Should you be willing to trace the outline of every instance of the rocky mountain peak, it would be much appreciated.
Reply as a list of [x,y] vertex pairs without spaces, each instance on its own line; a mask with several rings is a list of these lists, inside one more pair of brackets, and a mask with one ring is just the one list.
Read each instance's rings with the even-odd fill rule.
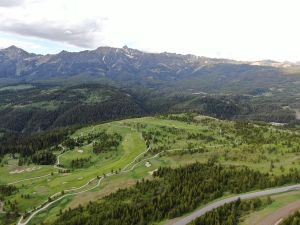
[[29,53],[22,49],[17,47],[14,45],[13,45],[9,47],[1,50],[0,51],[6,55],[7,57],[11,58],[15,58],[26,57],[31,55],[33,55]]

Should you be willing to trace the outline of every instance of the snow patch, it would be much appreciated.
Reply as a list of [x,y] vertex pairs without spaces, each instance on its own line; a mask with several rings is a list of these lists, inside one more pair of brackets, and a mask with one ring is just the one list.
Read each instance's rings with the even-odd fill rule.
[[132,59],[133,57],[134,59],[134,56],[127,54],[125,54],[127,57]]

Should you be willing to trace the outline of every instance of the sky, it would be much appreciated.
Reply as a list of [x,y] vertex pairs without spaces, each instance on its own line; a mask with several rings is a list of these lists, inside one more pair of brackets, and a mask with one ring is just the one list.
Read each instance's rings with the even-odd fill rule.
[[300,0],[295,0],[0,0],[0,48],[4,48],[14,44],[28,51],[42,54],[57,53],[63,50],[72,51],[79,51],[87,49],[94,49],[101,46],[121,47],[125,45],[148,52],[170,52],[220,58],[227,58],[239,60],[257,60],[270,59],[280,61],[300,61],[300,31],[299,27],[300,17]]

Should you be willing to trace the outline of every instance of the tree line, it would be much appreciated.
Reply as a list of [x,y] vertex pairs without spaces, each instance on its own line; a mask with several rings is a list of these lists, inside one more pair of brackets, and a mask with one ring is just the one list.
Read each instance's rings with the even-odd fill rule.
[[114,150],[116,150],[122,140],[122,136],[120,134],[116,133],[108,133],[104,131],[103,131],[99,133],[98,134],[97,140],[93,143],[93,152],[97,154],[99,153],[106,152]]
[[104,224],[115,225],[148,224],[180,216],[197,208],[222,196],[225,192],[236,193],[246,192],[251,190],[277,186],[300,181],[300,177],[298,171],[294,170],[287,175],[275,176],[257,171],[252,170],[246,167],[236,167],[232,166],[226,167],[212,162],[204,163],[196,163],[175,169],[167,168],[160,168],[154,174],[154,180],[143,180],[139,182],[131,188],[123,189],[111,194],[98,202],[91,202],[85,207],[81,206],[77,208],[67,210],[60,215],[54,224],[66,224],[70,225],[79,224]]
[[300,225],[300,212],[298,211],[295,212],[295,213],[289,216],[282,221],[279,225]]
[[71,168],[75,169],[76,168],[80,168],[84,167],[91,162],[91,155],[90,157],[84,158],[77,158],[73,160],[71,160]]
[[0,185],[0,199],[2,202],[5,198],[6,197],[16,193],[17,191],[18,193],[18,188],[16,186],[12,185]]
[[75,131],[76,128],[62,128],[60,129],[55,129],[50,131],[32,134],[32,135],[23,134],[9,133],[4,133],[0,138],[0,155],[11,154],[19,153],[22,157],[30,156],[38,151],[50,148],[51,147],[56,146],[62,142],[63,142],[66,137]]
[[259,209],[263,207],[272,203],[272,199],[270,198],[265,199],[267,200],[262,200],[258,198],[256,199],[247,200],[241,201],[239,198],[238,200],[231,203],[226,204],[210,211],[199,217],[188,225],[221,225],[219,224],[226,225],[238,225],[241,221],[241,217],[252,211]]

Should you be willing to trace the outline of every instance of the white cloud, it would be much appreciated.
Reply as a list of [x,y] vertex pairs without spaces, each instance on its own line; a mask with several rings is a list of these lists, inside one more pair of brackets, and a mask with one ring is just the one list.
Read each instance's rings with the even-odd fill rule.
[[8,39],[0,37],[0,49],[6,48],[6,47],[10,46],[15,45],[22,48],[27,49],[35,50],[35,51],[42,48],[42,46],[41,45],[26,41],[21,41],[13,39]]
[[24,0],[0,0],[0,7],[10,7],[19,6],[23,4]]
[[4,20],[0,25],[0,29],[3,31],[14,33],[21,35],[28,36],[43,38],[55,41],[68,43],[79,47],[92,48],[96,46],[98,39],[96,41],[97,33],[101,33],[101,24],[96,21],[92,20],[84,20],[74,24],[61,21],[50,21],[46,20],[36,21],[29,23],[24,22],[21,20]]
[[267,58],[279,60],[300,60],[300,32],[297,27],[300,20],[300,15],[298,11],[300,4],[299,0],[186,0],[125,0],[27,0],[17,7],[0,7],[0,32],[8,32],[26,36],[31,36],[87,48],[95,48],[101,45],[120,47],[126,44],[131,47],[153,51],[169,51],[181,53],[189,53],[214,57],[227,57],[246,60],[263,59]]

